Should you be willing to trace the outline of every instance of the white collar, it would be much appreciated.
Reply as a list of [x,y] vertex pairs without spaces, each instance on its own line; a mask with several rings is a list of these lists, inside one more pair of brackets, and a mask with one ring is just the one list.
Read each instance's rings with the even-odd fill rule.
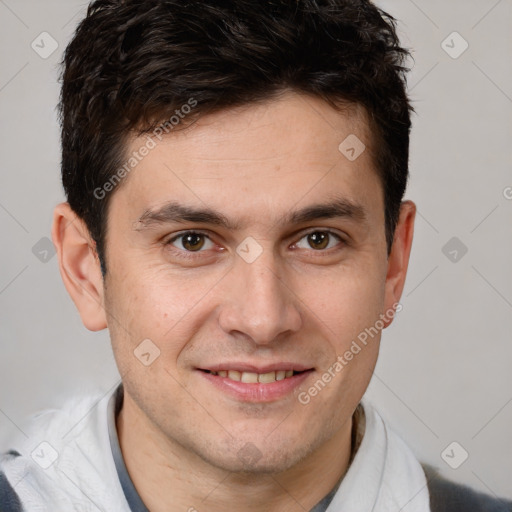
[[429,495],[425,474],[420,464],[405,443],[388,427],[372,405],[366,399],[362,403],[364,409],[366,422],[364,436],[352,463],[326,512],[356,511],[375,512],[387,512],[391,510],[406,512],[430,512]]

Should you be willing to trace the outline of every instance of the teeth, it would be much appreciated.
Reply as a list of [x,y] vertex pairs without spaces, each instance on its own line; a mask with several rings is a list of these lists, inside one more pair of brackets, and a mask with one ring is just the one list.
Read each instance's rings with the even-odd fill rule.
[[258,382],[261,383],[268,383],[275,382],[276,380],[276,372],[273,371],[268,373],[258,375]]
[[241,382],[248,383],[257,383],[258,381],[258,374],[256,373],[247,372],[243,372],[241,376]]
[[229,371],[228,372],[228,378],[235,381],[240,381],[241,379],[241,373],[237,371],[231,370]]
[[215,372],[209,372],[213,375],[217,375],[221,377],[226,377],[234,381],[246,383],[264,383],[264,384],[282,380],[293,376],[294,372],[293,370],[283,370],[273,371],[261,374],[250,372],[242,372],[234,370],[222,370]]

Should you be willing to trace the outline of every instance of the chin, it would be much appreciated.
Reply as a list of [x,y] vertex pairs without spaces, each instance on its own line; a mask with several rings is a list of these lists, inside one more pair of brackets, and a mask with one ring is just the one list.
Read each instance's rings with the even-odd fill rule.
[[238,474],[242,477],[245,475],[249,476],[260,475],[270,475],[285,472],[297,464],[302,458],[291,455],[281,454],[264,455],[258,460],[241,460],[237,457],[219,459],[217,458],[206,461],[216,467],[223,470]]
[[[268,474],[275,474],[284,472],[295,466],[309,455],[315,449],[311,444],[305,445],[289,442],[284,444],[281,439],[272,444],[258,440],[254,442],[250,441],[243,443],[236,442],[236,444],[231,440],[228,447],[224,450],[205,453],[206,452],[195,451],[205,462],[219,469],[243,475]],[[263,445],[263,449],[258,447]]]

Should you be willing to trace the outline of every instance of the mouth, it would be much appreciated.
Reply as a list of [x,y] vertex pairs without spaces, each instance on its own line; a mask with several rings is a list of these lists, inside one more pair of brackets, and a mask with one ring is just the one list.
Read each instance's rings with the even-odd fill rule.
[[233,370],[221,370],[217,371],[203,370],[203,371],[212,375],[229,379],[236,382],[242,382],[248,384],[254,384],[258,383],[263,384],[268,384],[287,379],[304,372],[291,370],[280,370],[261,373]]
[[284,364],[268,368],[247,367],[247,365],[230,365],[230,367],[198,368],[199,372],[217,389],[240,401],[247,402],[269,402],[279,400],[293,393],[296,389],[314,370],[313,368],[300,367],[288,364]]

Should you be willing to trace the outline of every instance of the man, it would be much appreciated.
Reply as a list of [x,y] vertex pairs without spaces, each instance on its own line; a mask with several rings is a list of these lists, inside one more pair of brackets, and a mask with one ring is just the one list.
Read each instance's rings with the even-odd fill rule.
[[62,278],[87,328],[94,331],[108,328],[122,384],[106,396],[76,400],[58,412],[42,415],[34,428],[42,442],[31,452],[24,447],[3,454],[0,477],[1,510],[202,511],[347,511],[512,510],[510,504],[440,480],[430,468],[424,468],[363,397],[376,363],[381,333],[399,310],[413,236],[415,204],[402,200],[407,180],[411,108],[405,92],[405,50],[399,46],[392,18],[367,1],[256,1],[98,0],[93,2],[65,53],[61,101],[63,182],[68,201],[55,207],[53,232]]

